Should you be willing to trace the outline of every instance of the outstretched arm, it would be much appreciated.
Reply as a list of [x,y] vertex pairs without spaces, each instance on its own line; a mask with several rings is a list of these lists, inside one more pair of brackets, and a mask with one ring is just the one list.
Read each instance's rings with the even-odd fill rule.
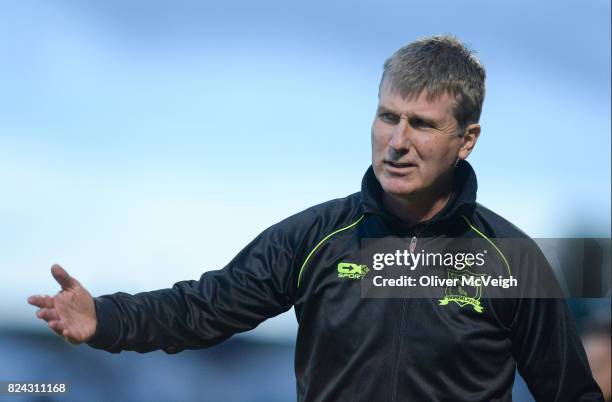
[[58,272],[63,291],[53,298],[36,296],[30,302],[40,307],[39,316],[49,322],[50,327],[74,343],[87,342],[90,346],[116,353],[125,350],[145,352],[161,349],[168,353],[211,346],[224,340],[236,333],[250,330],[266,319],[279,314],[291,308],[293,304],[295,283],[295,260],[305,232],[313,222],[302,215],[292,217],[264,231],[235,257],[225,268],[204,273],[199,280],[189,280],[176,283],[171,288],[135,294],[119,293],[92,298],[86,290],[73,278]]

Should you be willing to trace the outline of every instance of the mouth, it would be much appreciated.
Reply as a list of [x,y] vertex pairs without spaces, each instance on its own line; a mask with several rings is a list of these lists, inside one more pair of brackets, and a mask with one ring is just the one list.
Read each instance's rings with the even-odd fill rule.
[[386,171],[388,175],[393,176],[401,177],[405,176],[410,175],[416,171],[417,165],[413,163],[409,162],[395,162],[388,160],[384,160],[383,163],[385,167],[385,171]]
[[416,164],[409,162],[399,163],[401,162],[395,162],[387,160],[384,160],[384,165],[393,169],[402,170],[407,170],[411,168],[416,168],[417,166]]

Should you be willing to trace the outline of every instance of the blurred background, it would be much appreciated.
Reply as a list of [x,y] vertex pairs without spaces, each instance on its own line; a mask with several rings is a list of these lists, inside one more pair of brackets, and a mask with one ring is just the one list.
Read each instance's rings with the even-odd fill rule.
[[[292,310],[218,347],[171,356],[161,353],[112,355],[83,346],[73,347],[50,333],[25,300],[31,294],[54,294],[59,291],[48,270],[58,262],[95,295],[124,291],[133,293],[168,287],[180,280],[198,278],[204,270],[221,268],[245,245],[267,226],[312,205],[358,191],[362,175],[370,164],[370,129],[383,62],[399,47],[422,36],[452,33],[475,49],[487,69],[487,93],[481,121],[483,132],[470,161],[479,176],[479,201],[535,237],[610,237],[610,0],[571,1],[426,1],[248,2],[158,1],[5,1],[0,8],[0,178],[0,380],[57,380],[71,383],[71,393],[60,400],[295,401],[293,358],[296,324]],[[586,338],[600,322],[609,322],[610,299],[571,299],[572,310]],[[519,378],[515,391],[515,401],[532,400]],[[595,357],[604,356],[596,342]],[[609,351],[602,364],[609,368]]]

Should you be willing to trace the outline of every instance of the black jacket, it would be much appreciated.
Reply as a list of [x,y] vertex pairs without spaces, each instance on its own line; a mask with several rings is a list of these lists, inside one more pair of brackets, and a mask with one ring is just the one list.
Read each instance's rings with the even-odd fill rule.
[[403,226],[383,209],[381,199],[382,189],[371,168],[365,174],[360,192],[307,209],[267,229],[242,250],[224,269],[205,272],[200,279],[178,282],[172,288],[136,294],[118,293],[95,298],[98,326],[90,345],[115,353],[125,349],[143,352],[161,349],[168,353],[213,346],[238,332],[250,330],[263,321],[294,307],[299,326],[295,356],[298,401],[510,401],[516,366],[538,401],[602,401],[602,396],[591,375],[582,345],[565,302],[558,299],[480,299],[484,312],[453,302],[443,306],[438,299],[386,298],[362,298],[358,279],[340,277],[340,272],[359,272],[350,267],[339,267],[339,263],[358,261],[361,239],[389,235],[413,238],[447,236],[451,237],[526,238],[525,234],[499,216],[476,203],[476,175],[467,161],[458,165],[454,193],[444,209],[431,220],[410,228]]

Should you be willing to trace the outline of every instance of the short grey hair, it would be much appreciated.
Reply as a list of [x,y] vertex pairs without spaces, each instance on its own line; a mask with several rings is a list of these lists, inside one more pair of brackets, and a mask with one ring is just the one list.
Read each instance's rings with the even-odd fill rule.
[[446,93],[455,98],[456,104],[454,115],[462,130],[469,124],[478,122],[480,117],[485,95],[485,83],[486,73],[484,67],[475,55],[474,51],[470,49],[455,37],[448,35],[443,35],[424,38],[411,43],[397,50],[384,64],[384,69],[379,89],[379,95],[384,81],[388,80],[390,84],[404,96],[418,96],[425,90],[430,101]]

